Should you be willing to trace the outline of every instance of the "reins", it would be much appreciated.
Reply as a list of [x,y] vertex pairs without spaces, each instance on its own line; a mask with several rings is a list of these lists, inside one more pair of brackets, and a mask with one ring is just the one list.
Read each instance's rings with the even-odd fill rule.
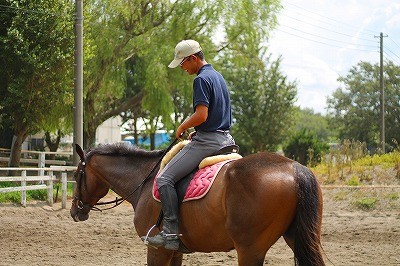
[[[92,206],[85,204],[78,198],[76,197],[73,198],[78,201],[77,206],[82,209],[86,207],[86,208],[90,208],[90,210],[103,212],[101,211],[106,210],[112,209],[118,206],[128,199],[130,197],[140,188],[150,179],[154,172],[160,164],[162,160],[165,155],[175,144],[179,139],[175,138],[173,142],[165,149],[160,158],[154,166],[148,175],[142,181],[131,193],[124,197],[118,198],[118,196],[115,200],[111,201],[103,202],[99,202]],[[86,166],[86,162],[85,161],[81,162],[81,163],[83,167],[80,171],[81,178],[80,182],[81,182],[85,175],[85,171],[84,167]],[[95,206],[100,206],[105,205],[112,204],[115,203],[113,206],[101,209]],[[79,188],[79,196],[81,192],[81,188]],[[86,186],[86,181],[85,184]]]

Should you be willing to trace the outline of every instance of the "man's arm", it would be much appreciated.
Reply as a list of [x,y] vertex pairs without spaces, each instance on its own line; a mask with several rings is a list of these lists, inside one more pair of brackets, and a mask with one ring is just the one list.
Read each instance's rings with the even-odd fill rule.
[[180,138],[183,133],[190,128],[198,126],[206,121],[206,120],[208,116],[208,107],[204,105],[197,105],[194,113],[179,126],[176,131],[176,138]]

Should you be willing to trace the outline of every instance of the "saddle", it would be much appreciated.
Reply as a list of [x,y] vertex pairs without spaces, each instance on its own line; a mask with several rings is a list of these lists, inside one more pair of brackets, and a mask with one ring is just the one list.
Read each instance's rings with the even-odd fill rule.
[[[239,153],[239,146],[235,145],[230,145],[222,148],[211,156],[204,159],[200,162],[199,167],[193,170],[190,174],[183,178],[174,185],[177,192],[179,204],[187,201],[199,199],[205,196],[211,187],[220,169],[228,162],[242,158],[242,157]],[[173,147],[163,158],[160,168],[160,172],[165,166],[183,147],[189,143],[189,141],[182,141]],[[153,197],[156,201],[160,201],[159,198],[158,189],[156,185],[156,179],[154,179],[153,188]]]

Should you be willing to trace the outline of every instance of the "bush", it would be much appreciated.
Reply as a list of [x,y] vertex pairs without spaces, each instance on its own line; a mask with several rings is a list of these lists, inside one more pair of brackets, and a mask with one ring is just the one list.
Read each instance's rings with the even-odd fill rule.
[[354,175],[347,181],[347,185],[352,186],[358,186],[360,183],[360,181],[358,177]]
[[318,140],[316,134],[306,129],[302,129],[294,134],[289,140],[287,144],[282,148],[286,156],[295,160],[304,165],[309,165],[314,166],[321,161],[323,152],[328,151],[329,147],[327,143]]

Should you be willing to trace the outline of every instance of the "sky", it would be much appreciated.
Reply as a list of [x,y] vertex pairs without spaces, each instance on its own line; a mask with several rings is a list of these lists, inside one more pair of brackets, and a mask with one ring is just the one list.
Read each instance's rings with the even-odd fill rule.
[[384,60],[390,60],[400,66],[400,0],[282,0],[283,9],[278,14],[278,26],[271,34],[268,50],[274,57],[282,56],[281,71],[292,81],[297,81],[298,97],[296,104],[302,108],[311,108],[317,113],[326,114],[326,100],[338,88],[342,86],[337,80],[339,76],[346,76],[350,69],[362,60],[374,64],[379,63],[380,56],[379,51],[379,36],[382,31],[384,36],[383,41]]

